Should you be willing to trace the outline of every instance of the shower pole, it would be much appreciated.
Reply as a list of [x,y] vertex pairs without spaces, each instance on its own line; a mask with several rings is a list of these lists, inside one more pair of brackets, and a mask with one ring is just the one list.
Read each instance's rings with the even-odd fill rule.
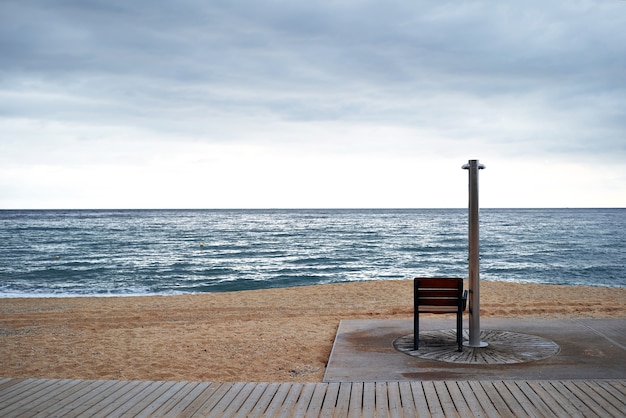
[[475,160],[470,160],[461,168],[469,170],[469,233],[468,235],[469,247],[469,340],[463,344],[469,347],[485,347],[489,344],[480,341],[480,276],[479,272],[480,268],[479,237],[479,226],[478,171],[486,167]]

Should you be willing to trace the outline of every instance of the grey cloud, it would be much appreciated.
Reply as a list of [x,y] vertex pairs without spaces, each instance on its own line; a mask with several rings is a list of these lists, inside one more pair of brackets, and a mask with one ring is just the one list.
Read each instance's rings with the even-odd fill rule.
[[[508,132],[508,136],[518,141],[551,142],[547,149],[578,150],[600,130],[609,149],[623,153],[620,141],[626,129],[623,114],[626,85],[625,2],[529,2],[510,4],[487,2],[382,2],[188,1],[75,1],[3,2],[0,14],[0,87],[17,97],[1,109],[1,115],[117,123],[207,134],[206,121],[218,123],[225,115],[244,120],[256,114],[288,121],[329,120],[397,124],[436,130],[452,136],[500,134],[505,128],[496,120],[506,114],[521,122],[545,119],[543,126],[565,125],[546,139],[538,131]],[[55,103],[37,96],[66,95]],[[584,124],[589,134],[574,127]]]

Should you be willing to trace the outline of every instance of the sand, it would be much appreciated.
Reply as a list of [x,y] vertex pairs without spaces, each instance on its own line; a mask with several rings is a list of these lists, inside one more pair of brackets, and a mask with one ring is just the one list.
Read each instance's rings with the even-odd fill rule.
[[[250,381],[321,382],[339,322],[343,319],[412,318],[412,280],[365,282],[211,294],[152,297],[0,299],[0,377],[15,377],[200,381]],[[482,281],[481,286],[481,317],[594,318],[626,318],[626,289],[522,284]]]

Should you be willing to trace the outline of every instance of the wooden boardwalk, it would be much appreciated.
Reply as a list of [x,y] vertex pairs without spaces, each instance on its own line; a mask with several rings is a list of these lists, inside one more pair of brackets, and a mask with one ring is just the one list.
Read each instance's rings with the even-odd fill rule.
[[343,383],[237,383],[61,380],[43,379],[0,379],[0,417],[7,417],[284,417],[484,417],[544,417],[626,417],[626,380],[515,381],[434,381]]

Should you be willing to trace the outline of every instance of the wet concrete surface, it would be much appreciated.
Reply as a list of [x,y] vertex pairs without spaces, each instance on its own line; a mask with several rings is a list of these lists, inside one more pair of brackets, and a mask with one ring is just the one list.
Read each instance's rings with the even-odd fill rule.
[[[414,357],[396,350],[393,345],[394,340],[413,333],[412,320],[341,320],[323,382],[349,382],[423,380],[560,380],[583,379],[626,379],[626,318],[612,319],[512,319],[482,318],[480,330],[500,330],[537,336],[553,341],[561,348],[555,356],[540,360],[514,364],[457,364]],[[423,318],[420,323],[421,331],[454,329],[454,318]]]

